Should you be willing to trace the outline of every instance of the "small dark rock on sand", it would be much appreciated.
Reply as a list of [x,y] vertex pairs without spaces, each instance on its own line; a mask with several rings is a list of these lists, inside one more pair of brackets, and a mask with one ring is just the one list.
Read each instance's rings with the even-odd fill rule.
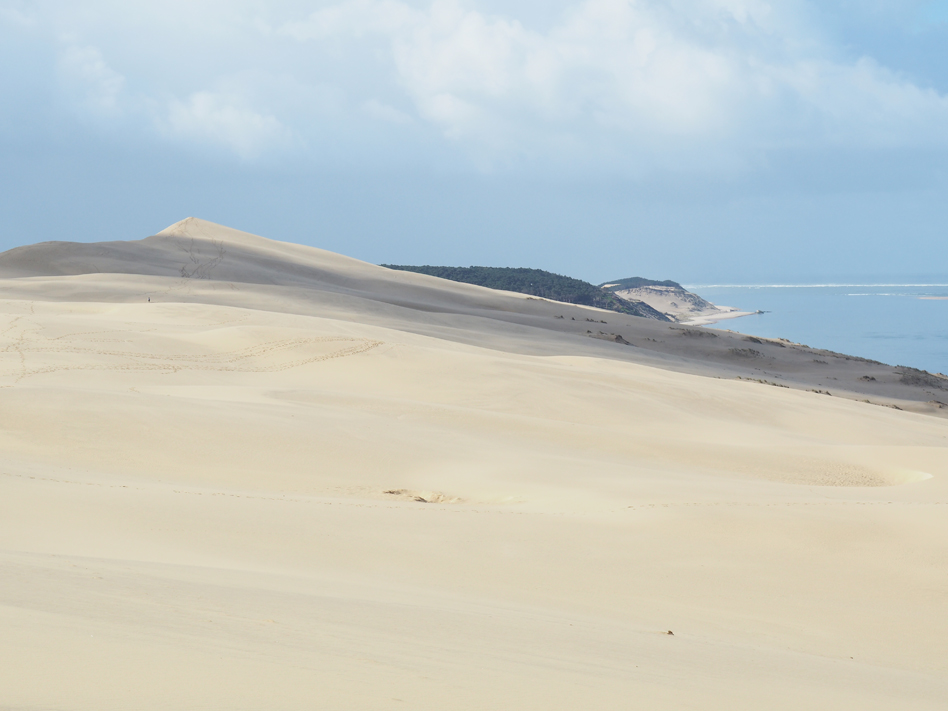
[[746,349],[732,348],[727,351],[732,355],[744,358],[759,358],[764,355],[758,350],[748,348]]
[[716,338],[717,334],[706,330],[690,329],[672,329],[679,331],[681,336],[696,338]]

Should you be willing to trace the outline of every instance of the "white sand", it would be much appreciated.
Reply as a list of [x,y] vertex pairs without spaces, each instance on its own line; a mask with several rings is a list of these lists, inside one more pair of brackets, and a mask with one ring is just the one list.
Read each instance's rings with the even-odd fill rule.
[[629,300],[642,301],[663,314],[680,323],[687,323],[691,325],[708,325],[724,320],[739,318],[757,313],[753,311],[743,311],[737,308],[712,304],[694,293],[687,292],[681,287],[672,287],[657,285],[651,285],[615,291],[616,295]]
[[[944,709],[948,691],[948,421],[840,399],[581,355],[525,354],[522,339],[546,337],[523,326],[498,326],[481,314],[491,309],[541,308],[522,297],[386,270],[315,249],[277,243],[194,220],[150,240],[149,275],[110,273],[0,279],[0,709]],[[69,246],[35,247],[28,260],[69,260]],[[101,270],[120,269],[125,246],[101,247]],[[266,265],[278,256],[300,266],[296,273]],[[472,315],[444,314],[445,302]]]
[[750,311],[742,311],[734,307],[721,306],[712,311],[707,311],[681,318],[680,322],[692,325],[709,325],[722,321],[734,319],[756,314],[758,312]]

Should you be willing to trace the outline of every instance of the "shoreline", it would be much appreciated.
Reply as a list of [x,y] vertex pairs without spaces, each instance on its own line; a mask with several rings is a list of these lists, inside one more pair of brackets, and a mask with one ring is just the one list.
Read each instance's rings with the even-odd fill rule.
[[[725,327],[773,338],[784,337],[843,353],[853,354],[887,363],[908,365],[931,372],[945,372],[948,367],[943,339],[931,323],[939,304],[948,303],[948,289],[913,289],[867,288],[855,289],[800,287],[760,289],[711,289],[697,292],[716,304],[741,304],[746,311],[758,309],[769,312],[767,318]],[[712,320],[693,321],[720,329]],[[865,297],[851,292],[866,292]]]
[[[721,321],[729,320],[762,313],[759,311],[743,311],[735,309],[730,311],[723,311],[719,313],[712,313],[700,314],[678,323],[697,326],[703,326],[712,325]],[[731,308],[729,307],[719,307],[722,308]]]

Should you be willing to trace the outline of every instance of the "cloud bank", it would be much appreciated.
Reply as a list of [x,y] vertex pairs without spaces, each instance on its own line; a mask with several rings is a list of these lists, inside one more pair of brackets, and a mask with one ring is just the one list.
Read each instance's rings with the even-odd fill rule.
[[[489,4],[460,1],[348,0],[314,3],[197,0],[187,3],[174,1],[159,6],[133,7],[115,2],[10,2],[0,7],[0,31],[44,47],[55,70],[46,80],[42,57],[32,67],[70,117],[130,133],[141,139],[234,156],[238,161],[310,161],[343,164],[430,163],[486,171],[528,168],[586,171],[606,170],[644,176],[655,170],[692,173],[747,172],[784,152],[944,150],[948,142],[948,96],[866,54],[853,54],[832,37],[815,6],[803,0],[596,0],[553,3],[541,14],[528,3]],[[931,3],[915,3],[922,10],[931,17]]]

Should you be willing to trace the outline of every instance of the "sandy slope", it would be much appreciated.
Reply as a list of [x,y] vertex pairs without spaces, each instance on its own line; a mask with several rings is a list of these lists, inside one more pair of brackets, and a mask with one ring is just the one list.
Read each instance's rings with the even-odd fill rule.
[[619,290],[614,292],[617,296],[625,299],[642,301],[662,313],[680,323],[688,323],[692,325],[705,325],[749,315],[755,312],[742,311],[737,308],[712,304],[696,294],[689,292],[683,288],[659,285],[650,285]]
[[557,331],[582,310],[376,267],[315,249],[277,243],[192,219],[143,242],[35,245],[0,256],[0,527],[0,708],[25,709],[762,709],[942,709],[948,695],[948,420],[807,392],[706,375],[702,362]]

